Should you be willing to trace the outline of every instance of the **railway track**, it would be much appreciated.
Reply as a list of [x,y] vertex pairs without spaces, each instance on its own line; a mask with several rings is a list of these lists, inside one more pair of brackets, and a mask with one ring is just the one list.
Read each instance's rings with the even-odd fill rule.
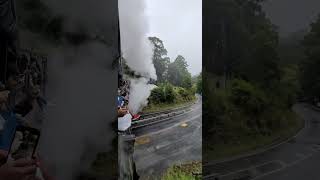
[[164,111],[155,112],[151,113],[142,114],[139,120],[135,121],[132,122],[132,129],[142,128],[143,127],[153,125],[161,122],[168,121],[173,119],[173,117],[184,114],[187,112],[191,111],[191,107],[196,103],[193,103],[186,106],[181,107]]
[[153,117],[163,114],[167,114],[173,112],[185,109],[193,105],[194,104],[196,103],[190,103],[192,104],[188,104],[188,105],[177,108],[167,110],[163,111],[154,112],[150,113],[145,113],[141,114],[141,116],[139,120],[147,119]]

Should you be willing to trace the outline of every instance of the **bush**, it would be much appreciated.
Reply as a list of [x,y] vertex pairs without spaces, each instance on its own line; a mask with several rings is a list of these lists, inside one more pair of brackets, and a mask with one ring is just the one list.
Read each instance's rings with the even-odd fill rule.
[[274,93],[278,91],[282,91],[282,86],[276,86],[276,88],[271,91],[266,91],[265,89],[261,89],[258,85],[239,79],[235,79],[231,81],[231,86],[225,89],[210,88],[215,81],[206,81],[206,85],[204,86],[204,90],[207,95],[203,100],[204,106],[204,115],[207,120],[205,123],[207,128],[205,133],[209,134],[210,141],[216,144],[222,144],[237,143],[241,142],[241,139],[252,138],[258,136],[269,136],[280,131],[284,128],[289,127],[293,117],[290,117],[291,112],[286,103],[283,93]]
[[193,89],[187,89],[180,87],[175,87],[169,83],[162,83],[164,84],[160,84],[157,88],[153,89],[149,98],[149,103],[156,104],[170,104],[175,103],[186,102],[190,101],[194,99],[194,93]]
[[243,80],[239,80],[237,79],[232,82],[231,94],[231,98],[234,104],[243,109],[247,114],[251,114],[256,115],[261,114],[268,105],[267,98],[263,91],[262,91],[258,88],[252,84]]
[[190,92],[183,88],[177,88],[178,94],[180,97],[181,98],[185,100],[191,100],[189,99],[190,97]]
[[167,170],[163,176],[162,175],[161,180],[198,180],[202,179],[202,176],[200,175],[202,172],[202,163],[200,162],[195,162],[191,163],[182,165],[175,165]]
[[159,85],[157,88],[153,89],[149,98],[149,101],[153,103],[154,104],[168,103],[172,103],[174,102],[176,97],[174,91],[174,89],[172,85],[168,83],[166,83]]

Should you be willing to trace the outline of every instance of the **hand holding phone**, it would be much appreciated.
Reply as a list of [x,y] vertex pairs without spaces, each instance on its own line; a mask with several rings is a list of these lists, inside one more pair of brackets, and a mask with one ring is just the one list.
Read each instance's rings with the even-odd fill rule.
[[22,126],[18,126],[16,129],[14,137],[12,141],[11,145],[7,159],[7,161],[12,162],[16,161],[20,159],[24,159],[29,160],[36,159],[35,153],[36,151],[40,135],[40,131],[36,129]]
[[33,160],[29,160],[21,159],[11,163],[12,164],[7,163],[1,166],[0,167],[0,177],[1,179],[10,180],[17,180],[26,179],[26,177],[34,176],[36,169],[35,161]]

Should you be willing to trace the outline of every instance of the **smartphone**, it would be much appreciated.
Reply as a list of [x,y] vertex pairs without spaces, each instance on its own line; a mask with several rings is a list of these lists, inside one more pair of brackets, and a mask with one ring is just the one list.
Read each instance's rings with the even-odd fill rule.
[[16,129],[10,148],[7,158],[7,161],[10,162],[15,161],[19,159],[27,159],[31,160],[36,158],[35,154],[36,152],[40,136],[40,131],[36,129],[28,127],[21,126],[17,126]]

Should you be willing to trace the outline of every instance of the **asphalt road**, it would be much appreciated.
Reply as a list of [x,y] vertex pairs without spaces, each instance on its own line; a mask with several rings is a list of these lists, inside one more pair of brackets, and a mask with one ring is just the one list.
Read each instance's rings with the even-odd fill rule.
[[202,102],[200,101],[192,107],[191,111],[167,121],[147,127],[136,129],[133,134],[137,135],[134,155],[134,159],[136,163],[138,174],[144,177],[157,176],[164,172],[168,168],[175,164],[179,164],[194,161],[202,161]]
[[[301,104],[294,106],[294,110],[305,120],[305,128],[293,139],[274,148],[263,153],[223,163],[209,165],[204,167],[204,171],[206,175],[211,174],[219,174],[219,180],[298,180],[319,180],[320,178],[320,112],[314,110],[308,106]],[[213,177],[208,179],[214,179]]]

